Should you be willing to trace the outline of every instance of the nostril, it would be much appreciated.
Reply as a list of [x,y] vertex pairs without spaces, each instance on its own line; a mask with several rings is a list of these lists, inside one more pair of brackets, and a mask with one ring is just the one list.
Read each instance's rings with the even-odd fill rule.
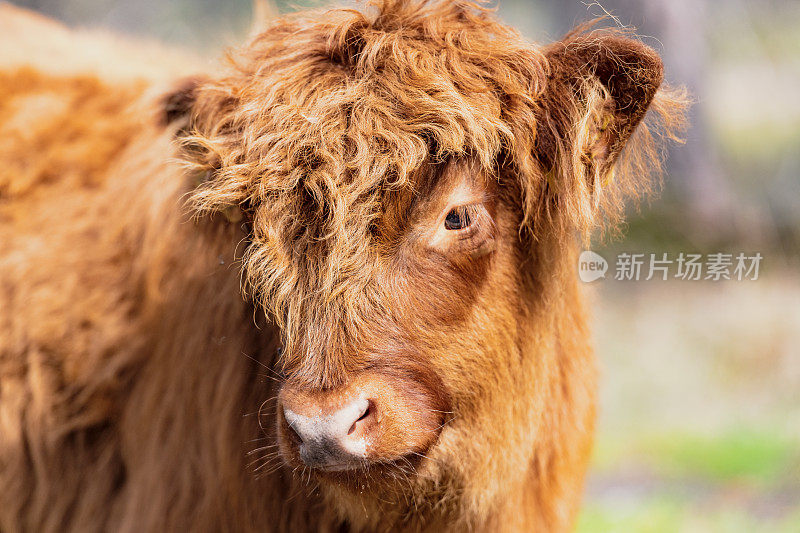
[[289,429],[288,434],[289,432],[289,437],[293,440],[298,444],[300,444],[304,442],[303,438],[300,435],[291,424],[287,424]]
[[360,415],[353,423],[349,429],[346,435],[350,435],[356,430],[358,423],[366,419],[371,415],[374,410],[374,406],[372,400],[369,400],[366,405],[363,412]]
[[301,431],[295,425],[299,423],[298,416],[289,409],[284,408],[283,412],[284,414],[285,426],[288,430],[286,432],[289,439],[295,442],[295,444],[300,444],[304,443],[306,439],[302,435]]

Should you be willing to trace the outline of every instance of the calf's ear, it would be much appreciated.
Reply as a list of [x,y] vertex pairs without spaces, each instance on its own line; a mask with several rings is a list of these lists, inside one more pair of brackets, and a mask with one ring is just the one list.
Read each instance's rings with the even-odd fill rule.
[[158,110],[160,122],[165,125],[181,124],[181,131],[188,128],[191,120],[193,111],[197,98],[197,92],[203,81],[200,77],[187,77],[177,81],[169,91],[163,95],[159,102],[159,106]]
[[174,132],[178,149],[177,155],[193,182],[194,189],[189,197],[189,202],[199,212],[225,212],[244,203],[246,199],[243,193],[244,187],[235,170],[231,172],[234,179],[220,180],[220,174],[224,166],[233,166],[238,160],[241,149],[241,126],[237,121],[238,99],[234,88],[236,80],[199,77],[189,77],[178,81],[160,98],[158,112],[162,125]]
[[[546,84],[538,100],[535,155],[545,179],[543,185],[548,218],[555,216],[587,234],[602,221],[616,222],[625,198],[647,190],[649,172],[658,169],[660,161],[659,140],[664,137],[676,138],[675,133],[683,123],[684,93],[662,89],[663,63],[655,51],[618,30],[587,31],[579,29],[543,49],[548,74]],[[657,128],[641,124],[649,108],[656,110]]]

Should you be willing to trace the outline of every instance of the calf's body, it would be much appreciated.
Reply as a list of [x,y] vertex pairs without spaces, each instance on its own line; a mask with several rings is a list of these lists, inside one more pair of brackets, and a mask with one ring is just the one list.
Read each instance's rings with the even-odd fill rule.
[[[175,82],[167,92],[150,82],[104,79],[100,73],[53,73],[42,67],[7,67],[0,71],[0,514],[1,531],[560,531],[570,529],[578,507],[594,424],[595,370],[575,269],[578,232],[604,199],[569,180],[605,178],[660,85],[660,69],[626,87],[617,87],[599,67],[572,79],[568,73],[584,64],[556,45],[544,53],[519,43],[498,48],[500,60],[540,61],[527,69],[498,69],[490,81],[484,45],[498,26],[487,12],[449,3],[382,2],[373,18],[350,10],[278,22],[241,54],[239,67],[209,81]],[[288,406],[311,413],[366,389],[377,414],[358,464],[342,472],[298,454],[298,427],[287,421]],[[472,224],[486,226],[456,247],[435,223],[442,206],[467,191],[476,196]],[[418,73],[439,72],[443,78],[422,88],[417,104],[404,110],[402,93],[370,108],[371,99],[416,83],[391,61],[418,61]],[[596,46],[587,58],[639,56],[650,51],[614,34],[621,52],[594,35],[572,48]],[[454,114],[442,104],[476,107],[487,124]],[[582,117],[591,139],[571,137],[573,116]],[[529,96],[514,93],[512,76],[528,77]],[[426,99],[441,107],[438,114],[414,115]],[[362,149],[361,135],[375,140],[373,161]],[[357,224],[340,211],[369,219],[360,235]],[[286,229],[312,211],[300,234]],[[444,66],[426,59],[426,38]],[[361,82],[367,87],[349,101],[346,91]],[[592,91],[576,88],[593,75]],[[621,95],[633,94],[633,104],[620,105]],[[491,102],[496,96],[516,119]],[[341,118],[339,133],[324,128]],[[332,93],[344,98],[325,109]],[[606,99],[595,114],[593,97]],[[552,168],[566,183],[554,185]]]

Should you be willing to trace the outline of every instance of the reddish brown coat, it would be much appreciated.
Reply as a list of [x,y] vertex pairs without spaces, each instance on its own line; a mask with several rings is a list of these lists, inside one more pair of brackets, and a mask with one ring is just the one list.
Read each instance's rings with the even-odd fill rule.
[[[560,531],[570,529],[578,507],[593,434],[596,375],[575,264],[579,238],[619,218],[622,200],[648,190],[647,174],[658,167],[658,142],[680,125],[683,96],[661,89],[662,66],[655,52],[620,32],[583,29],[544,49],[530,44],[480,8],[469,3],[382,0],[365,13],[350,10],[294,15],[276,21],[218,70],[158,89],[158,84],[85,74],[57,74],[42,66],[0,69],[0,479],[0,531],[268,531],[399,530]],[[379,454],[399,460],[349,476],[325,476],[295,467],[291,446],[276,447],[276,395],[283,380],[302,391],[333,391],[359,380],[366,368],[380,373],[394,409],[387,410]],[[456,245],[436,237],[437,222],[454,191],[471,190],[482,209],[475,234]],[[658,123],[640,123],[649,107]],[[120,60],[109,47],[108,62]]]

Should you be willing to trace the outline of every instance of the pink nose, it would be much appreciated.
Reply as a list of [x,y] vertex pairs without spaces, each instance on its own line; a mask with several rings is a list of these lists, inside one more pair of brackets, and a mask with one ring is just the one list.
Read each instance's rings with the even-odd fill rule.
[[422,386],[420,379],[412,379],[375,372],[365,371],[355,375],[345,384],[329,389],[309,388],[302,382],[287,381],[279,392],[277,430],[281,453],[289,464],[310,466],[318,470],[331,471],[363,469],[375,464],[384,464],[423,453],[437,438],[445,421],[442,414],[450,410],[444,396]]
[[308,401],[310,399],[294,397],[291,401],[283,401],[283,415],[295,438],[300,459],[308,466],[326,470],[341,470],[348,469],[366,459],[370,431],[376,426],[376,406],[374,401],[363,397],[352,399],[334,407],[324,406]]

